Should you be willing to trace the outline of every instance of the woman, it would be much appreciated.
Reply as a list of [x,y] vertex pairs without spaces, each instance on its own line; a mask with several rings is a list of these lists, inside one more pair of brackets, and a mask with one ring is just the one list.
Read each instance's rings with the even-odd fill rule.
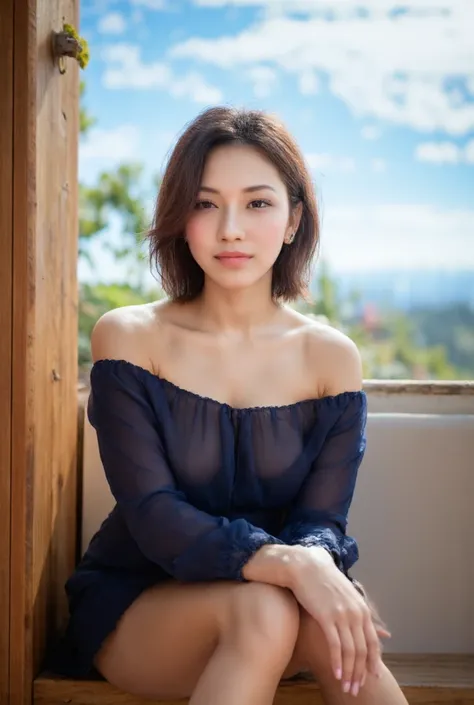
[[82,561],[66,585],[71,615],[57,668],[68,675],[89,676],[94,668],[108,681],[129,692],[158,699],[188,697],[193,705],[266,705],[272,702],[279,680],[310,670],[320,683],[326,703],[358,702],[396,705],[407,701],[381,659],[379,638],[390,636],[348,571],[358,558],[357,543],[345,532],[356,476],[365,449],[366,399],[362,386],[361,360],[355,344],[341,332],[296,313],[284,303],[304,294],[310,264],[319,242],[318,215],[310,177],[294,140],[275,118],[260,112],[218,107],[203,112],[182,134],[171,156],[161,186],[150,240],[152,258],[158,265],[168,300],[113,310],[96,322],[91,341],[93,360],[88,415],[97,433],[104,470],[117,504],[91,542]]

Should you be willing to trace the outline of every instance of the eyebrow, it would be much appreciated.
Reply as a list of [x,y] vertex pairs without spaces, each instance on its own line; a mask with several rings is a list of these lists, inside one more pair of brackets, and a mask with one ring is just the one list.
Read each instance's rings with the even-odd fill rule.
[[[264,189],[270,189],[276,193],[276,190],[272,186],[263,184],[261,185],[256,185],[247,187],[241,190],[246,193],[252,192]],[[201,186],[199,190],[217,194],[221,193],[218,190],[211,187]]]

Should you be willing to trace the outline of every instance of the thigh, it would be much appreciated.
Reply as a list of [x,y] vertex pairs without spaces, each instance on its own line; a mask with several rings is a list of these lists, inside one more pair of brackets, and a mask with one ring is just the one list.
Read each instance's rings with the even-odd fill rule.
[[95,667],[109,682],[126,691],[139,695],[169,698],[189,697],[216,646],[226,595],[234,584],[225,582],[190,584],[180,584],[173,581],[147,589],[125,612],[114,631],[105,640],[94,661]]
[[282,676],[282,680],[290,679],[299,676],[317,678],[312,665],[309,651],[315,652],[320,655],[325,650],[324,635],[318,624],[310,616],[303,607],[299,606],[300,615],[298,636],[292,656]]

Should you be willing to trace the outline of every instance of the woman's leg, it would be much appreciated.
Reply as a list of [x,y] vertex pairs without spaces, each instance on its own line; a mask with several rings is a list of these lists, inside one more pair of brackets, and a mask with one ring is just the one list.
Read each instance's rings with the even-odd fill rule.
[[284,677],[294,676],[303,665],[303,670],[310,670],[320,685],[324,701],[328,705],[348,705],[357,701],[360,705],[408,705],[407,701],[395,679],[387,667],[383,665],[380,679],[368,673],[366,681],[356,697],[350,693],[345,694],[342,690],[342,683],[335,678],[331,663],[325,635],[317,622],[305,611],[301,607],[300,618],[300,627],[294,654],[285,672]]
[[95,660],[95,666],[109,682],[130,693],[156,698],[191,698],[190,705],[241,705],[246,702],[255,705],[271,705],[281,676],[293,654],[299,627],[299,608],[290,591],[261,583],[235,583],[227,582],[182,585],[172,582],[146,590],[124,614],[116,629],[105,641]]

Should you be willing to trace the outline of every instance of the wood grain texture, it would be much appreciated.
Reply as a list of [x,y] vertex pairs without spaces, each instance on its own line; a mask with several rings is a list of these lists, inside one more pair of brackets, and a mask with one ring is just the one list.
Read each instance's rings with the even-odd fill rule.
[[[401,686],[410,705],[474,705],[474,655],[433,655],[385,655],[384,661]],[[34,705],[112,705],[143,705],[153,702],[157,705],[177,705],[188,701],[157,701],[131,696],[111,686],[104,681],[76,681],[58,678],[45,674],[36,680],[34,687]],[[317,683],[302,679],[283,682],[279,687],[274,705],[324,705]]]
[[35,174],[36,100],[35,77],[36,58],[35,51],[35,6],[33,0],[20,0],[15,3],[14,22],[14,94],[13,101],[14,123],[13,208],[13,289],[12,402],[11,547],[10,577],[11,581],[10,620],[10,704],[21,705],[27,701],[28,677],[32,673],[31,656],[31,601],[29,590],[31,575],[31,537],[29,529],[32,513],[32,483],[34,460],[33,432],[34,320],[35,202]]
[[65,622],[66,606],[63,585],[74,566],[76,543],[77,361],[77,166],[78,116],[78,66],[69,61],[66,75],[61,76],[51,57],[51,31],[62,29],[63,19],[78,26],[77,0],[16,0],[14,20],[15,43],[14,64],[13,295],[12,425],[12,509],[10,699],[11,705],[27,705],[31,700],[31,684],[40,667],[46,644]]
[[12,236],[13,226],[12,219],[13,197],[12,181],[13,173],[13,0],[4,0],[0,5],[0,202],[0,703],[8,703],[9,679],[10,594],[10,486],[11,464],[11,373],[12,351]]
[[439,381],[433,380],[429,381],[407,380],[386,380],[366,379],[363,386],[365,391],[372,394],[397,395],[441,396],[474,396],[474,382],[469,380],[463,381]]

